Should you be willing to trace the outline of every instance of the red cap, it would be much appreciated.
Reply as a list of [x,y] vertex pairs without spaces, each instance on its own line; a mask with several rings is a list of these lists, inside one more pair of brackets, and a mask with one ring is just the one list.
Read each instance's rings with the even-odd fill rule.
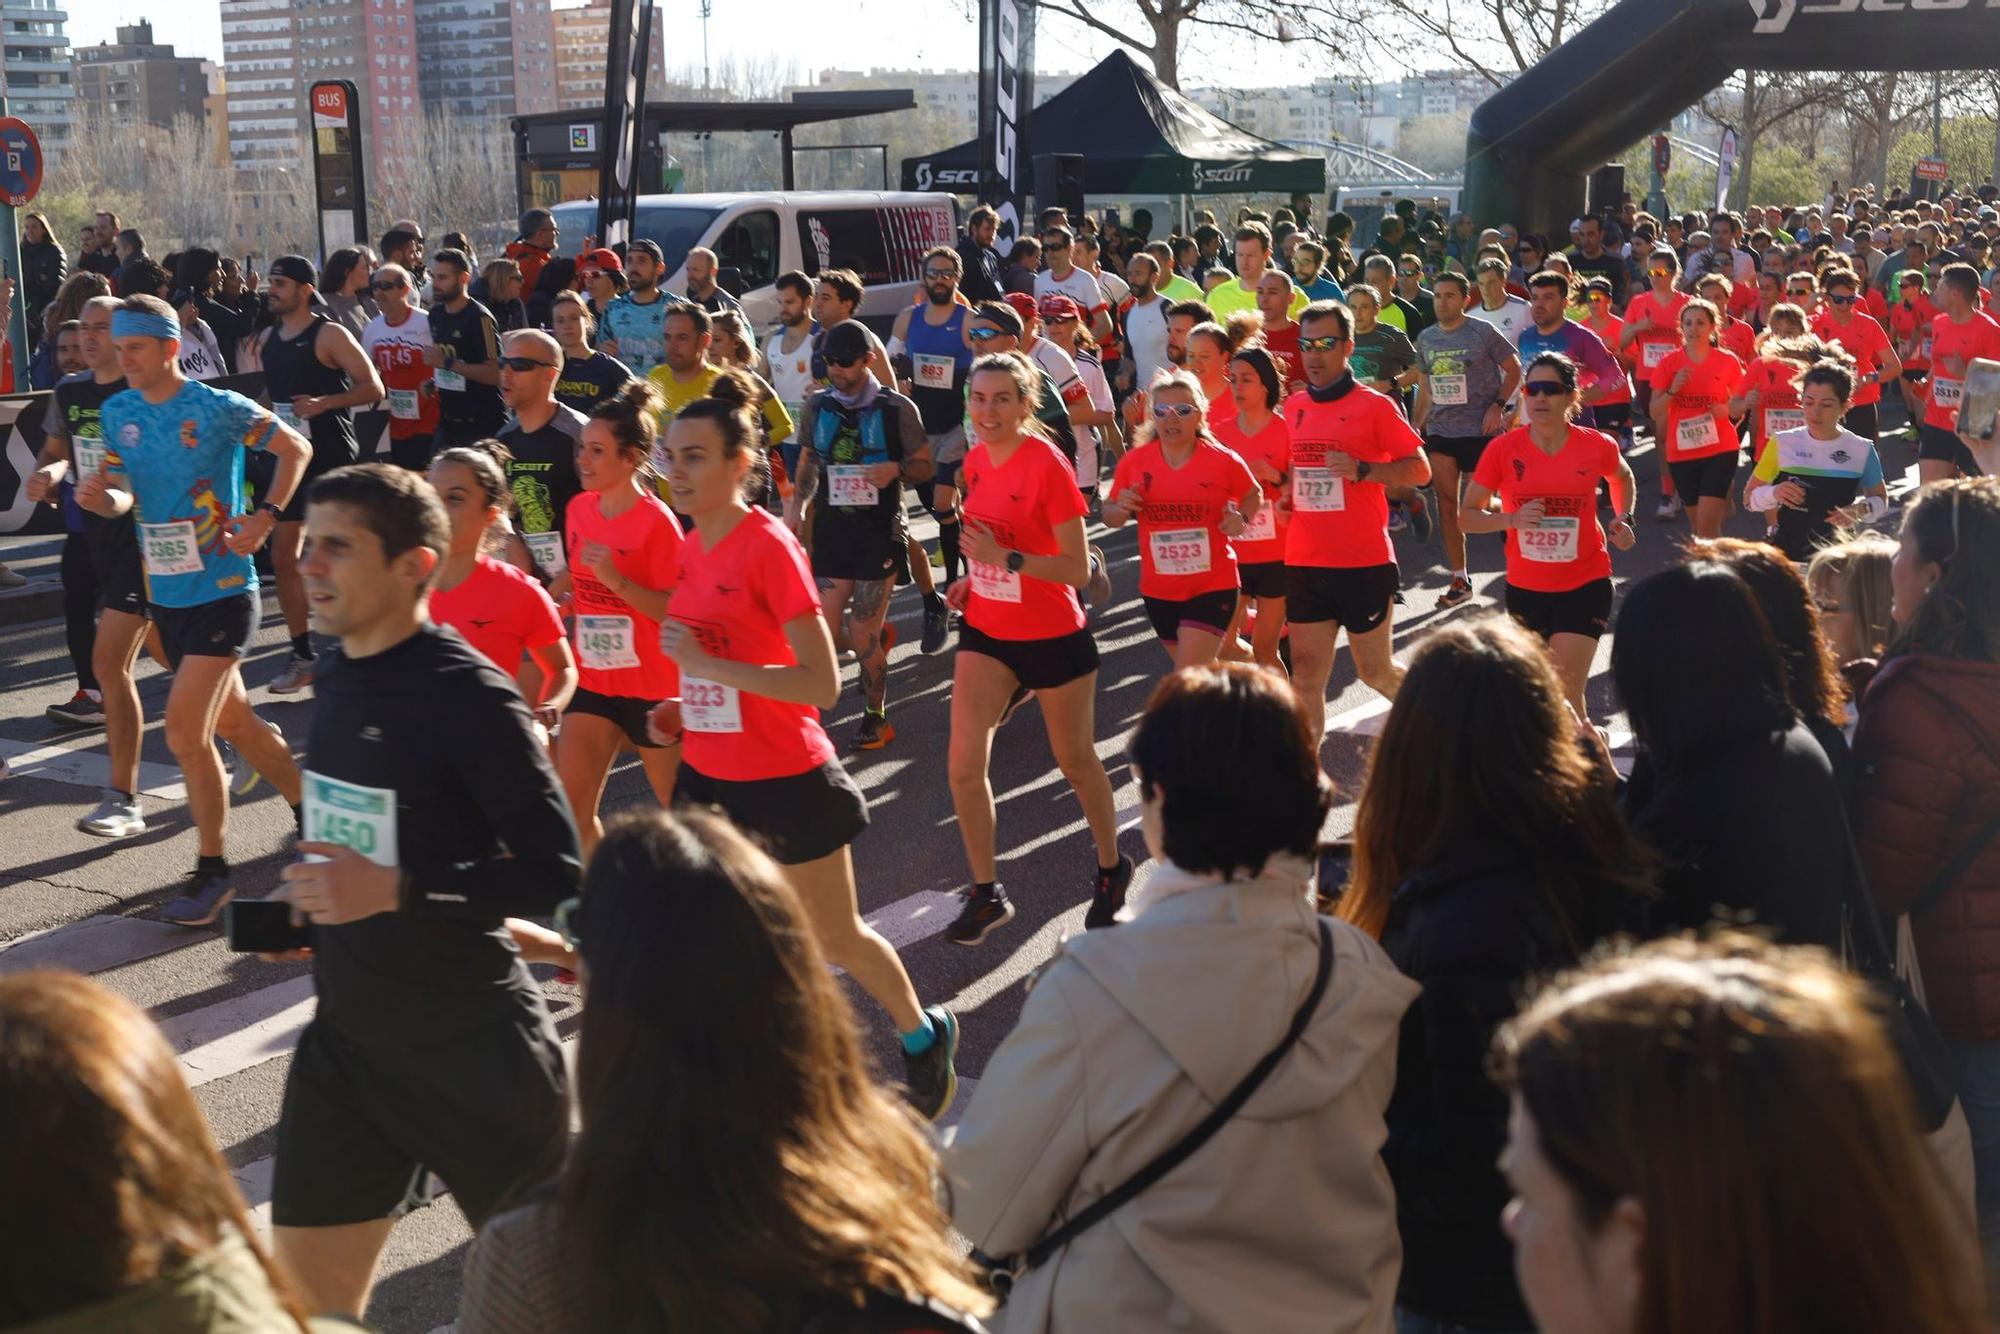
[[1026,323],[1037,318],[1037,303],[1034,297],[1025,293],[1011,292],[1005,294],[1005,300]]
[[623,273],[623,264],[616,252],[606,247],[583,252],[578,258],[577,263],[580,270],[595,269]]
[[1072,298],[1061,292],[1052,291],[1041,295],[1038,304],[1038,312],[1043,321],[1071,318],[1080,318],[1082,312],[1079,304]]

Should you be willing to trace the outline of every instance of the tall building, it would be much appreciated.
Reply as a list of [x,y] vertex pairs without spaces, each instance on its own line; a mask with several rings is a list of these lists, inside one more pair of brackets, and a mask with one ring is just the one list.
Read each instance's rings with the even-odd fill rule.
[[117,27],[115,41],[78,49],[75,55],[78,100],[104,123],[123,124],[143,123],[170,128],[179,117],[188,117],[199,123],[205,122],[208,81],[202,59],[177,56],[171,44],[156,44],[151,23],[143,19],[135,25]]
[[427,105],[478,118],[503,118],[557,109],[555,34],[549,0],[415,0],[422,101]]
[[0,3],[0,18],[4,18],[4,32],[0,37],[0,87],[9,101],[8,113],[25,121],[36,131],[46,159],[56,158],[71,141],[74,118],[73,62],[65,29],[67,13],[56,0],[5,0]]
[[[575,110],[601,107],[605,98],[611,9],[609,0],[590,0],[582,5],[553,9],[557,110]],[[652,28],[646,90],[649,100],[663,100],[666,86],[664,51],[665,14],[656,4]]]

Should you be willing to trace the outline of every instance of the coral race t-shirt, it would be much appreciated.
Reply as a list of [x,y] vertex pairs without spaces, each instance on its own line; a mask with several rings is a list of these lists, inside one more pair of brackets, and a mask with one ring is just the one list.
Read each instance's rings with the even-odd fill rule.
[[1535,444],[1528,428],[1516,428],[1494,439],[1482,454],[1472,480],[1499,497],[1504,513],[1516,513],[1530,499],[1544,501],[1545,520],[1533,530],[1506,529],[1506,581],[1514,587],[1538,592],[1566,592],[1611,575],[1611,563],[1605,537],[1597,518],[1598,482],[1618,473],[1621,455],[1616,439],[1602,432],[1573,425],[1562,448],[1552,457]]
[[538,581],[512,565],[481,554],[467,577],[451,590],[433,589],[428,600],[432,622],[453,628],[511,679],[517,672],[526,651],[560,641],[564,633],[555,605]]
[[565,526],[568,567],[573,579],[574,645],[579,665],[579,687],[602,695],[660,701],[676,694],[678,668],[659,648],[659,625],[607,589],[583,560],[585,545],[595,542],[611,548],[617,573],[644,588],[663,591],[676,587],[683,536],[678,522],[658,496],[646,491],[624,512],[610,519],[601,514],[601,493],[587,490],[570,499]]
[[1664,302],[1649,289],[1632,298],[1624,314],[1627,325],[1649,318],[1653,325],[1635,337],[1631,350],[1635,366],[1641,377],[1649,381],[1653,370],[1682,343],[1678,318],[1690,299],[1686,293],[1673,292]]
[[[1073,468],[1055,446],[1036,436],[1025,436],[1004,463],[996,463],[986,442],[973,444],[960,471],[964,524],[989,529],[1003,547],[1032,556],[1060,555],[1055,528],[1086,513]],[[992,638],[1012,641],[1058,638],[1082,629],[1086,623],[1077,591],[1070,586],[978,562],[969,562],[970,591],[963,614],[967,623]]]
[[1396,563],[1388,528],[1387,488],[1378,480],[1361,481],[1336,477],[1328,470],[1328,454],[1345,453],[1359,462],[1382,464],[1418,454],[1422,439],[1404,417],[1396,400],[1371,388],[1348,381],[1346,391],[1329,402],[1316,402],[1305,388],[1288,397],[1283,411],[1291,441],[1290,501],[1292,513],[1286,540],[1286,564],[1300,567],[1363,568]]
[[1742,363],[1728,351],[1716,347],[1697,365],[1682,348],[1670,353],[1651,374],[1654,393],[1665,394],[1679,371],[1689,370],[1688,381],[1673,399],[1668,411],[1666,434],[1669,462],[1687,461],[1738,449],[1736,430],[1727,417],[1727,404],[1742,382],[1745,374]]
[[1852,401],[1855,407],[1879,402],[1882,396],[1880,382],[1860,383],[1863,378],[1878,371],[1883,353],[1892,349],[1888,336],[1872,317],[1856,312],[1844,326],[1823,308],[1812,321],[1811,331],[1822,340],[1837,344],[1855,359],[1857,385]]
[[1763,357],[1750,364],[1746,372],[1744,392],[1756,391],[1759,396],[1753,419],[1752,441],[1759,452],[1779,432],[1804,427],[1804,415],[1800,403],[1800,394],[1795,381],[1804,369],[1798,362],[1779,357]]
[[[690,533],[681,549],[680,578],[667,617],[688,626],[708,655],[734,662],[783,667],[798,665],[784,626],[802,617],[822,614],[817,587],[804,551],[778,518],[755,507],[710,549],[699,530]],[[680,682],[684,762],[707,778],[736,782],[783,778],[811,772],[835,757],[835,751],[812,704],[777,701],[734,686],[684,675]]]
[[[1285,493],[1285,483],[1263,484],[1264,504],[1243,535],[1231,540],[1239,564],[1283,563],[1289,516],[1280,512],[1277,502]],[[1282,475],[1290,468],[1290,439],[1282,411],[1273,411],[1265,427],[1254,436],[1246,435],[1234,413],[1213,425],[1218,439],[1254,469],[1261,460]]]
[[1976,312],[1966,324],[1957,324],[1947,315],[1938,315],[1932,326],[1933,362],[1929,385],[1931,401],[1925,420],[1927,425],[1954,432],[1964,390],[1965,376],[1971,361],[1977,358],[2000,359],[2000,324],[1984,312]]
[[1145,497],[1137,515],[1141,558],[1140,592],[1146,597],[1180,602],[1204,593],[1238,587],[1237,555],[1219,526],[1229,507],[1258,485],[1247,464],[1232,450],[1204,439],[1197,441],[1191,454],[1178,469],[1170,464],[1157,438],[1127,452],[1118,463],[1111,486],[1114,499],[1130,487]]

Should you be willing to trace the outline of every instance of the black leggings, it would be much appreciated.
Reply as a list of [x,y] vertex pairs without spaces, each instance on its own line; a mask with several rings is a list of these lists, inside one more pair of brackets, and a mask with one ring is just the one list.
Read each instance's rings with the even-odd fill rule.
[[89,692],[100,689],[92,667],[96,629],[98,585],[86,535],[72,532],[67,535],[61,552],[60,567],[67,647],[80,688]]

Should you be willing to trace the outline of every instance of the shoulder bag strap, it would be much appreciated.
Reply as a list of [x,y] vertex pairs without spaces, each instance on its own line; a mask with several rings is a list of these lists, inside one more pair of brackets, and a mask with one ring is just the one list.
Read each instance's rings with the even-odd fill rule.
[[1319,1005],[1329,980],[1333,961],[1332,929],[1325,917],[1318,917],[1319,945],[1317,972],[1313,985],[1280,1042],[1258,1062],[1229,1094],[1187,1135],[1114,1190],[1108,1192],[1029,1249],[1025,1255],[1025,1268],[1037,1267],[1074,1238],[1145,1191],[1196,1152],[1236,1114],[1296,1044]]

